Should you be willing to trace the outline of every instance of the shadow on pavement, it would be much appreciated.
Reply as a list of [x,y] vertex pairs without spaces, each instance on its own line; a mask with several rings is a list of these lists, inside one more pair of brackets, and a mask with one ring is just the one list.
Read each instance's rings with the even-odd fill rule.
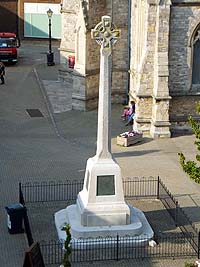
[[160,151],[161,150],[143,150],[141,151],[128,151],[116,153],[113,153],[114,156],[119,157],[123,157],[138,156],[142,156],[146,154],[156,153]]

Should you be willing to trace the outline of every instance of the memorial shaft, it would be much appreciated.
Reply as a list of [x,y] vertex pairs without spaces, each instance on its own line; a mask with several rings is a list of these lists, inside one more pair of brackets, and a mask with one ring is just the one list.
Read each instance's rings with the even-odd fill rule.
[[96,153],[97,157],[102,158],[107,158],[111,157],[111,130],[110,126],[111,106],[111,90],[110,63],[110,54],[112,53],[105,53],[101,47],[100,54],[100,71],[99,92],[99,97],[98,116],[98,120],[97,149]]
[[98,124],[97,143],[97,147],[96,156],[99,158],[111,158],[111,130],[110,126],[111,110],[111,72],[110,59],[113,45],[120,36],[120,31],[116,29],[114,25],[113,25],[109,16],[103,16],[101,21],[92,31],[92,38],[96,40],[99,45],[101,45],[100,54],[100,70],[99,91],[99,95],[98,118]]

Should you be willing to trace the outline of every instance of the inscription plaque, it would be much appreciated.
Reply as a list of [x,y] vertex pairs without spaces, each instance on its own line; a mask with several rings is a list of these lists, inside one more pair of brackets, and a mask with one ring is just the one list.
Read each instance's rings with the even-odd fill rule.
[[115,180],[114,175],[105,175],[103,176],[97,176],[97,196],[111,195],[115,195]]

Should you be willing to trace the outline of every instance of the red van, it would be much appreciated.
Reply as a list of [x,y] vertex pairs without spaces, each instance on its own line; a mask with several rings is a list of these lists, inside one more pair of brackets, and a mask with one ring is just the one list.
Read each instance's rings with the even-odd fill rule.
[[0,32],[0,60],[3,62],[9,62],[16,63],[17,61],[17,49],[20,45],[19,46],[19,41],[17,38],[15,33],[5,32]]

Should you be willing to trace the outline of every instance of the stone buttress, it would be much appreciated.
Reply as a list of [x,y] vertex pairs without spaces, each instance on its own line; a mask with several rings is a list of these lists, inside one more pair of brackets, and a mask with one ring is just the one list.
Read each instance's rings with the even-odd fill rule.
[[144,135],[154,137],[152,138],[170,137],[169,108],[169,102],[170,98],[169,94],[168,81],[169,72],[168,67],[169,21],[170,11],[170,1],[146,0],[132,1],[132,15],[131,46],[132,48],[130,70],[131,77],[130,82],[130,97],[136,100],[136,114],[134,126],[134,129],[143,132]]

